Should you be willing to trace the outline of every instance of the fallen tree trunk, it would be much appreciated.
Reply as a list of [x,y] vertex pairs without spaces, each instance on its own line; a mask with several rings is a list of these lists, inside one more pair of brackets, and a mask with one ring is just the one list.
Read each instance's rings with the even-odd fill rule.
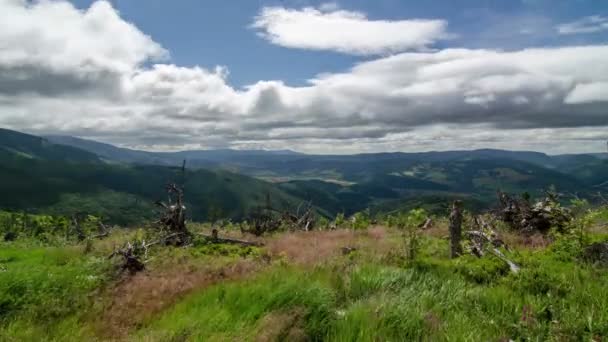
[[432,227],[433,222],[431,217],[428,217],[425,221],[426,222],[422,223],[419,227],[423,230],[426,230]]
[[[472,253],[479,257],[483,256],[486,249],[500,259],[506,263],[507,263],[512,273],[519,273],[520,267],[512,261],[505,256],[497,247],[501,245],[495,241],[492,237],[482,231],[467,231],[467,235],[468,235],[471,242],[473,244]],[[486,246],[490,246],[487,249]]]
[[201,233],[198,235],[200,235],[209,241],[213,242],[214,243],[219,243],[238,244],[244,246],[252,246],[259,247],[264,246],[264,244],[260,242],[242,240],[238,239],[230,238],[222,238],[218,237],[217,230],[214,229],[211,235],[209,235]]

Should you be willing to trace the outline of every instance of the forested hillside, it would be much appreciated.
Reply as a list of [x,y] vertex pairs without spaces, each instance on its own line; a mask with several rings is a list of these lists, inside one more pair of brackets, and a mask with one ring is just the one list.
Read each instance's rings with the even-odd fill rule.
[[21,140],[7,139],[5,133],[0,140],[12,143],[1,145],[0,154],[0,207],[7,209],[68,215],[82,212],[103,217],[110,222],[124,224],[141,222],[154,216],[154,201],[165,199],[165,186],[172,181],[181,184],[187,189],[186,200],[191,218],[195,220],[210,220],[224,218],[243,218],[257,207],[265,205],[266,195],[270,196],[273,205],[280,208],[298,203],[297,199],[285,193],[271,184],[249,177],[225,171],[212,171],[201,169],[182,171],[181,167],[118,164],[101,162],[95,155],[70,147],[55,145],[43,139],[27,135],[18,135]]
[[[13,210],[39,211],[60,214],[83,212],[99,215],[119,223],[136,222],[153,215],[153,202],[162,198],[165,184],[169,182],[183,183],[192,219],[244,218],[271,199],[271,205],[280,208],[311,202],[322,215],[331,216],[341,213],[349,215],[368,208],[379,213],[422,206],[433,212],[444,212],[445,208],[436,203],[465,197],[470,208],[478,210],[491,206],[495,199],[497,190],[539,196],[552,187],[563,193],[592,198],[597,192],[608,188],[605,178],[608,162],[602,154],[551,156],[542,153],[489,150],[417,153],[390,153],[343,156],[304,155],[288,151],[246,151],[222,150],[157,153],[124,149],[83,139],[56,136],[46,139],[3,129],[0,133],[1,183],[0,207]],[[179,167],[186,160],[185,174]]]

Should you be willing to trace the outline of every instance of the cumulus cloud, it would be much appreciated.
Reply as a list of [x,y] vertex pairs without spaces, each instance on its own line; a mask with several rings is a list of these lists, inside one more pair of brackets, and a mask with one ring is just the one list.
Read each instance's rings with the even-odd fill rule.
[[335,3],[323,4],[318,8],[308,7],[300,9],[292,9],[281,7],[266,7],[256,16],[252,27],[258,30],[260,36],[274,44],[286,47],[315,50],[326,50],[357,55],[373,55],[386,54],[411,50],[421,50],[426,49],[436,41],[447,37],[446,28],[448,23],[443,20],[428,20],[418,19],[393,21],[383,20],[370,20],[363,13],[339,9]]
[[[0,126],[34,132],[70,134],[135,147],[154,149],[237,147],[291,148],[309,152],[348,152],[492,147],[529,148],[558,152],[576,151],[606,138],[608,123],[608,49],[606,45],[533,49],[506,52],[494,50],[464,49],[401,53],[357,64],[345,72],[317,75],[304,86],[294,87],[277,80],[263,80],[244,88],[235,88],[227,82],[228,70],[224,67],[210,69],[147,62],[169,56],[162,47],[132,25],[124,21],[107,2],[98,2],[86,11],[77,10],[66,2],[0,0],[0,85]],[[61,21],[62,28],[48,34],[45,29]],[[6,23],[12,17],[20,20]]]
[[608,18],[602,16],[596,15],[588,16],[572,22],[562,24],[557,26],[556,28],[559,34],[569,35],[572,34],[584,34],[595,33],[608,30]]
[[25,0],[0,0],[0,89],[1,93],[15,94],[28,91],[43,94],[56,95],[64,91],[68,92],[93,90],[97,92],[106,90],[113,91],[121,86],[121,78],[143,62],[150,60],[160,60],[168,56],[168,52],[133,25],[124,21],[107,1],[94,2],[87,11],[79,11],[66,1],[48,1],[32,2]]

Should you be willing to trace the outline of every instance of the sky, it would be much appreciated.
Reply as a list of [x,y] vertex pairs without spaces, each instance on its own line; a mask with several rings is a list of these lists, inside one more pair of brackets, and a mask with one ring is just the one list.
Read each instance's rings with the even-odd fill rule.
[[337,154],[372,152],[445,150],[491,148],[540,151],[550,153],[605,152],[608,135],[608,1],[602,0],[375,0],[312,1],[304,0],[145,0],[92,1],[88,0],[0,0],[0,126],[36,134],[71,135],[144,150],[225,149],[290,149],[306,153]]

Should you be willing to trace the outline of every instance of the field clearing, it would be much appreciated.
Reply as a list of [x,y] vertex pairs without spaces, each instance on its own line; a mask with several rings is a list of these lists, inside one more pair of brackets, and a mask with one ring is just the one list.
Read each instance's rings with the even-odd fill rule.
[[[152,249],[145,270],[134,275],[117,275],[115,266],[105,258],[114,246],[141,233],[137,230],[118,230],[105,240],[94,241],[87,247],[81,245],[32,247],[33,241],[4,242],[0,251],[0,306],[3,310],[0,336],[7,341],[40,340],[73,341],[302,341],[453,340],[462,341],[485,340],[600,340],[608,335],[608,271],[603,267],[586,264],[576,258],[570,240],[538,235],[524,237],[504,230],[500,236],[513,248],[509,256],[523,268],[519,274],[512,274],[504,262],[491,256],[480,258],[468,255],[455,259],[449,259],[447,220],[439,219],[428,229],[421,231],[419,255],[414,262],[405,258],[404,232],[381,225],[373,225],[363,229],[346,228],[307,232],[283,232],[257,238],[234,231],[221,232],[222,236],[264,242],[263,247],[197,243],[187,248],[159,247]],[[589,231],[593,241],[608,239],[605,220],[597,220]],[[209,232],[209,225],[192,225],[196,234]]]

